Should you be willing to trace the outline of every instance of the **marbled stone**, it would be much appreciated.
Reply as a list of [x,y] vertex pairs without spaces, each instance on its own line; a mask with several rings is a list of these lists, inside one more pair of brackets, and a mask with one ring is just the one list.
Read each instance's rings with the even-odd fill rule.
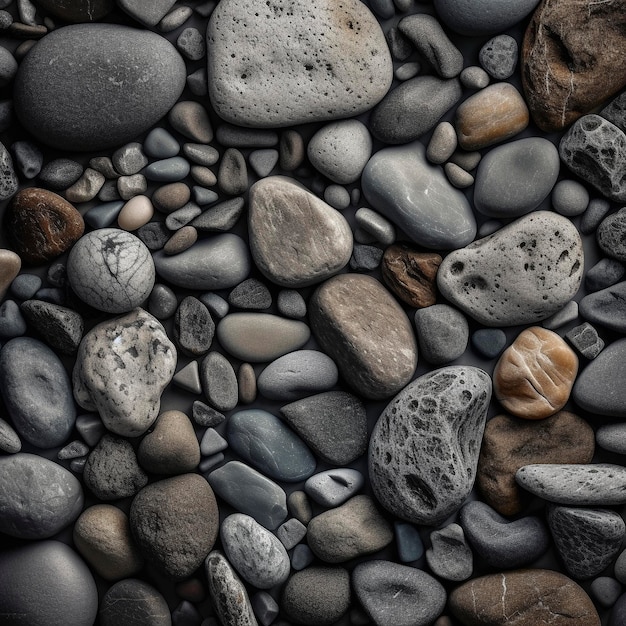
[[436,304],[424,308],[418,309],[415,313],[414,319],[420,354],[426,361],[434,365],[441,365],[451,362],[458,358],[465,352],[469,338],[469,328],[467,320],[461,312],[446,304]]
[[171,626],[172,622],[169,608],[167,602],[161,593],[152,585],[142,580],[135,578],[127,578],[116,583],[109,588],[102,598],[98,616],[101,626],[114,626],[124,623],[148,623],[152,626]]
[[473,553],[466,540],[463,528],[456,523],[452,523],[443,528],[430,533],[431,548],[426,551],[426,560],[433,573],[443,579],[457,582],[465,580],[471,576],[473,571]]
[[423,375],[405,387],[384,410],[375,426],[370,440],[369,455],[370,480],[375,495],[387,510],[401,518],[417,524],[436,525],[458,510],[473,486],[487,410],[491,395],[491,380],[485,372],[475,367],[450,366]]

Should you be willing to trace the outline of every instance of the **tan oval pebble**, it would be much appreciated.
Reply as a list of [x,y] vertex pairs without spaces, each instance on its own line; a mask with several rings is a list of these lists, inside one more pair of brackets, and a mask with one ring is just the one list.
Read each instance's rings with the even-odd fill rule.
[[151,198],[153,204],[156,209],[164,213],[171,213],[183,207],[190,200],[191,192],[188,186],[182,182],[174,182],[160,187],[153,193]]
[[554,414],[564,406],[569,398],[578,370],[578,359],[575,353],[557,333],[540,327],[534,327],[523,330],[501,356],[495,367],[493,377],[495,395],[505,409],[514,415],[528,419],[542,419]]
[[163,249],[164,253],[168,255],[172,255],[180,253],[191,247],[198,240],[198,233],[195,227],[187,225],[175,232],[165,245]]
[[73,538],[75,546],[85,559],[101,577],[107,580],[118,580],[130,577],[138,573],[143,566],[143,558],[132,537],[128,517],[124,512],[115,506],[108,504],[97,504],[86,509],[77,520],[74,527]]
[[522,96],[514,86],[508,83],[501,82],[489,86],[467,99],[458,107],[456,115],[456,126],[460,147],[466,150],[478,150],[505,140],[517,134],[526,128],[529,122],[529,112]]
[[244,404],[250,404],[254,402],[257,396],[257,385],[255,372],[251,364],[247,363],[242,363],[238,371],[238,379],[239,401]]
[[183,101],[177,103],[171,110],[169,114],[168,119],[173,128],[187,138],[194,142],[205,144],[211,143],[213,136],[213,131],[207,111],[200,103],[193,101]]
[[192,177],[194,181],[201,185],[205,187],[211,187],[217,184],[217,177],[213,171],[207,167],[199,165],[193,165],[190,172]]
[[133,231],[148,223],[152,218],[154,214],[154,208],[151,201],[147,196],[141,195],[137,195],[130,199],[126,203],[122,208],[118,216],[118,224],[121,229],[129,231]]
[[465,170],[456,164],[451,162],[445,163],[444,170],[446,175],[450,183],[455,187],[459,189],[464,189],[474,184],[474,177]]
[[0,249],[0,300],[6,294],[12,282],[19,273],[21,268],[21,260],[20,256],[11,250],[5,249]]

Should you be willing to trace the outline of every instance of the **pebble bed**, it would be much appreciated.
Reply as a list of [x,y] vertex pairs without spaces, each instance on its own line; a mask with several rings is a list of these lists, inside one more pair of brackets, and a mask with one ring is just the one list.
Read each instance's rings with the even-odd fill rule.
[[541,0],[209,0],[0,0],[0,624],[38,626],[360,626],[498,625],[623,626],[626,622],[626,465],[626,207],[626,7],[623,1]]

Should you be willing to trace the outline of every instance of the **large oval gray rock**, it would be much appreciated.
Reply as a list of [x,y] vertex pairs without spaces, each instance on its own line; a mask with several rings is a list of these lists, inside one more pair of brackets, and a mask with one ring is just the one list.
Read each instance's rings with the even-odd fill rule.
[[208,84],[210,100],[218,115],[229,122],[243,126],[274,127],[355,116],[368,110],[384,96],[392,82],[393,65],[386,41],[378,22],[365,5],[357,0],[348,0],[339,5],[332,0],[322,0],[313,6],[290,0],[274,7],[263,0],[225,0],[212,13],[207,32]]
[[417,347],[414,334],[405,312],[380,282],[369,276],[353,274],[341,274],[326,281],[315,292],[310,301],[309,312],[312,329],[319,344],[336,362],[340,372],[348,384],[359,394],[370,399],[381,399],[393,395],[411,380],[417,364]]
[[0,391],[14,427],[25,440],[39,448],[52,448],[62,444],[66,441],[74,425],[76,414],[69,377],[61,361],[47,345],[35,339],[24,337],[17,337],[7,342],[0,352]]
[[101,150],[128,142],[153,125],[175,104],[185,85],[186,71],[183,59],[168,41],[155,33],[112,24],[80,24],[57,29],[42,39],[30,52],[19,67],[14,86],[15,111],[23,125],[43,143],[64,150]]
[[417,141],[400,147],[386,148],[374,154],[365,167],[361,179],[363,192],[371,205],[405,232],[411,240],[423,247],[441,249],[454,249],[462,247],[472,242],[476,234],[476,223],[471,207],[464,194],[450,184],[441,167],[428,163],[423,144]]
[[538,211],[523,217],[490,235],[448,255],[441,264],[437,276],[437,284],[442,295],[477,321],[487,326],[508,326],[533,323],[544,319],[560,310],[577,292],[582,280],[584,265],[584,254],[580,234],[570,220],[552,212]]
[[98,594],[96,584],[90,570],[78,555],[68,546],[58,541],[45,541],[32,543],[0,553],[0,615],[3,623],[8,625],[49,626],[57,625],[72,626],[91,626],[95,623],[98,607]]
[[482,437],[492,388],[490,376],[476,367],[450,366],[421,376],[402,390],[384,410],[375,426],[370,440],[369,455],[369,473],[374,494],[385,508],[398,517],[417,524],[437,525],[459,509],[473,487]]
[[0,457],[0,531],[14,537],[30,539],[43,539],[53,536],[76,519],[82,510],[84,500],[82,487],[76,477],[59,465],[45,458],[26,453],[18,453],[13,455]]

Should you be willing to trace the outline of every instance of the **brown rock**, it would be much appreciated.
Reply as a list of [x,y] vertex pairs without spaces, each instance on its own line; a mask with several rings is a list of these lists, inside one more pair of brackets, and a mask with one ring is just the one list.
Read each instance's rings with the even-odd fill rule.
[[9,203],[5,222],[8,233],[14,247],[24,262],[32,264],[42,264],[59,256],[69,249],[84,233],[84,222],[81,215],[72,204],[53,192],[39,188],[27,188],[18,192]]
[[523,87],[534,121],[542,130],[550,132],[561,130],[583,115],[588,113],[626,85],[626,65],[623,60],[626,47],[626,13],[624,2],[590,2],[586,0],[543,0],[536,10],[525,34],[522,47],[522,75]]
[[417,364],[417,348],[415,336],[407,316],[398,303],[379,281],[369,276],[353,274],[342,274],[329,279],[318,288],[311,298],[309,309],[311,328],[319,344],[335,361],[341,374],[357,393],[368,399],[382,399],[394,395],[411,380]]
[[584,420],[570,412],[561,411],[543,420],[535,421],[525,420],[505,415],[499,415],[488,421],[485,428],[477,469],[477,483],[487,503],[502,515],[514,515],[520,512],[525,504],[526,492],[519,488],[515,480],[515,473],[520,467],[537,463],[576,464],[586,464],[591,462],[595,448],[595,442],[593,430]]
[[501,356],[494,369],[493,379],[495,395],[505,409],[516,416],[528,419],[541,419],[554,414],[564,406],[569,398],[578,370],[578,359],[575,353],[558,334],[540,327],[533,327],[524,330]]
[[11,250],[4,249],[0,249],[0,299],[2,299],[8,290],[12,282],[19,273],[21,268],[21,259],[18,254],[17,254]]
[[443,257],[433,252],[419,253],[409,246],[401,243],[389,246],[384,253],[381,267],[383,280],[387,287],[404,302],[415,308],[422,308],[430,306],[436,303],[436,274]]
[[466,626],[497,626],[511,624],[518,626],[537,626],[541,624],[549,624],[553,626],[601,626],[600,618],[591,600],[584,590],[567,576],[554,571],[539,569],[511,571],[484,576],[470,581],[453,590],[449,597],[449,606],[453,614]]
[[174,182],[162,186],[155,190],[151,199],[155,208],[161,212],[169,214],[181,208],[190,200],[191,192],[188,186],[182,182]]
[[501,82],[488,86],[466,100],[458,107],[456,115],[456,126],[459,143],[464,150],[478,150],[511,138],[526,128],[529,122],[529,112],[522,96],[512,84]]

